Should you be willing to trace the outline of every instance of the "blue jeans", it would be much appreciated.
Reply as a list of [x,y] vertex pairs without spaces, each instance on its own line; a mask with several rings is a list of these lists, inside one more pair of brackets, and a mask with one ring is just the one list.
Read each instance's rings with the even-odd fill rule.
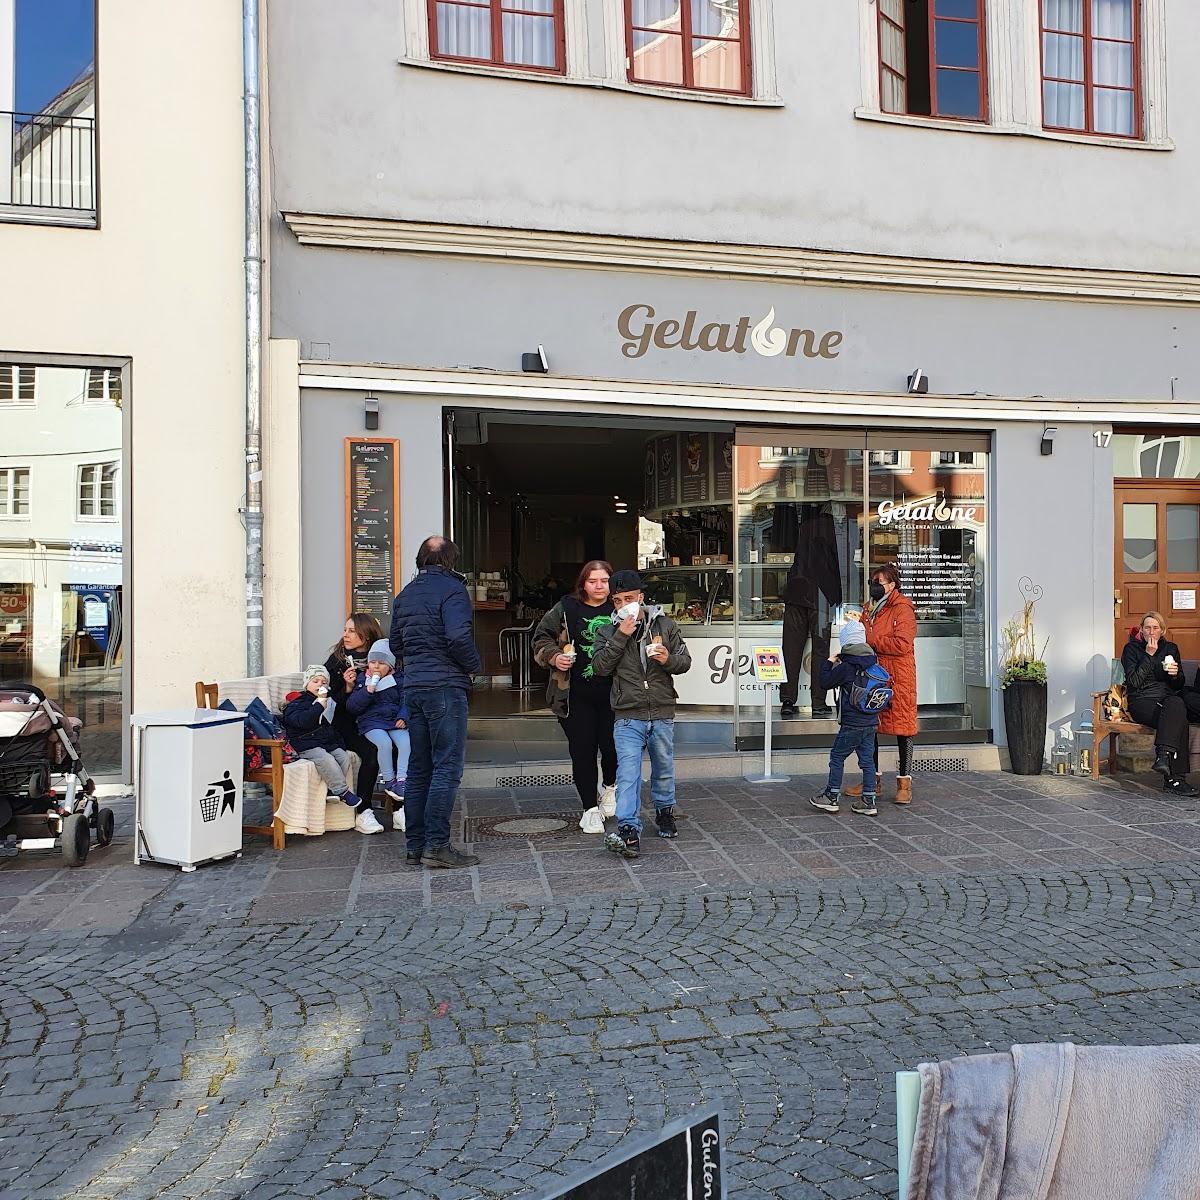
[[[377,729],[368,731],[363,735],[376,747],[379,770],[379,778],[384,781],[401,780],[406,777],[410,755],[410,735],[407,729]],[[395,764],[393,768],[393,756]]]
[[404,808],[408,852],[416,852],[447,846],[450,840],[450,821],[464,766],[468,715],[466,690],[458,687],[407,689],[405,698],[409,709],[410,756]]
[[825,791],[839,794],[842,786],[844,762],[851,753],[857,752],[858,762],[863,774],[863,793],[874,795],[878,786],[874,758],[876,727],[849,727],[843,726],[834,741],[830,755],[829,776]]
[[640,834],[642,826],[640,815],[641,763],[644,750],[648,752],[651,765],[651,794],[656,811],[675,805],[675,783],[673,753],[673,720],[646,721],[617,717],[614,726],[614,740],[617,753],[616,800],[616,819],[618,826],[631,826]]

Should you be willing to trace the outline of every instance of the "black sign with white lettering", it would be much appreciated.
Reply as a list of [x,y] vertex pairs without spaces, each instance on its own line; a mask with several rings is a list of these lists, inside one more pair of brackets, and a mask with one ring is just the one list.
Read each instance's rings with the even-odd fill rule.
[[670,1126],[655,1138],[637,1148],[622,1149],[607,1157],[562,1190],[549,1194],[544,1200],[704,1200],[724,1200],[724,1175],[722,1171],[719,1118],[717,1113],[711,1112],[701,1117],[688,1119]]
[[399,515],[398,476],[398,442],[393,439],[346,439],[346,519],[348,612],[365,611],[376,617],[386,629],[395,588],[395,561]]

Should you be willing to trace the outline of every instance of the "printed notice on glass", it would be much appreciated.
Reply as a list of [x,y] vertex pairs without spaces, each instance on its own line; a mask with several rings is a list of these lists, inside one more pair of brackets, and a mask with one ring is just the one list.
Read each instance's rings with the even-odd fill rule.
[[349,439],[345,440],[346,553],[347,557],[347,612],[370,612],[386,629],[390,621],[391,603],[396,590],[396,558],[399,541],[399,442],[394,439]]
[[932,618],[958,612],[970,603],[973,593],[974,568],[964,557],[961,549],[941,549],[931,546],[920,546],[898,553],[897,562],[901,573],[903,590],[912,602],[919,616],[925,618]]
[[1192,589],[1172,589],[1172,611],[1191,611],[1196,609],[1197,605],[1196,601],[1197,591]]

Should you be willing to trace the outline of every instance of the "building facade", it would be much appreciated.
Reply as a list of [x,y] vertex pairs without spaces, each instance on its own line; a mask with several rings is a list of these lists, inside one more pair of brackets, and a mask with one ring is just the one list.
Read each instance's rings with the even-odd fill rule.
[[0,0],[0,140],[10,161],[0,165],[0,249],[6,282],[0,308],[0,678],[31,680],[84,719],[84,761],[98,775],[127,773],[129,712],[189,705],[195,680],[244,674],[243,534],[239,516],[244,470],[243,170],[241,16],[238,6],[170,7],[130,0],[99,6],[55,0]]
[[424,535],[448,527],[465,547],[484,658],[501,687],[520,674],[521,628],[586,557],[639,562],[659,599],[683,622],[697,662],[681,699],[730,723],[739,749],[758,745],[764,715],[748,663],[755,644],[785,643],[799,720],[776,728],[797,746],[829,737],[807,677],[841,605],[861,603],[872,567],[895,561],[918,608],[923,740],[969,746],[1005,742],[997,667],[1007,619],[1032,597],[1049,664],[1051,737],[1066,732],[1102,685],[1123,627],[1148,607],[1162,609],[1188,657],[1200,657],[1195,598],[1200,578],[1200,249],[1187,202],[1199,175],[1200,106],[1188,71],[1168,69],[1200,35],[1200,13],[1182,0],[859,0],[815,6],[756,0],[550,0],[538,5],[365,0],[340,8],[302,0],[267,6],[271,162],[269,443],[267,452],[268,654],[280,668],[327,648],[350,607],[385,608]]

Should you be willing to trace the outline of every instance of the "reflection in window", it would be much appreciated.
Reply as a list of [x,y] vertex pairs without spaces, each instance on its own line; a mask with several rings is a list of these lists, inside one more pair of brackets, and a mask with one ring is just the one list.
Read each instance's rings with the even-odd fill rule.
[[1123,562],[1125,571],[1132,573],[1152,573],[1158,570],[1156,504],[1125,503],[1123,507]]
[[89,464],[79,467],[78,490],[78,516],[82,519],[113,519],[116,515],[116,486],[118,463],[111,462],[100,464]]
[[113,404],[119,407],[122,401],[121,373],[118,368],[89,368],[87,372],[87,381],[85,398],[87,403]]
[[1166,519],[1167,557],[1167,569],[1170,574],[1182,573],[1195,574],[1200,572],[1200,506],[1187,504],[1168,504]]
[[1200,436],[1177,434],[1149,434],[1145,435],[1118,433],[1113,438],[1113,462],[1114,476],[1118,478],[1173,479],[1200,479]]
[[31,366],[0,364],[0,405],[33,406],[36,402],[36,368]]
[[987,86],[985,54],[984,0],[878,0],[881,109],[886,112],[982,121],[987,119]]
[[745,94],[750,92],[747,0],[628,0],[627,42],[630,80],[703,91]]

